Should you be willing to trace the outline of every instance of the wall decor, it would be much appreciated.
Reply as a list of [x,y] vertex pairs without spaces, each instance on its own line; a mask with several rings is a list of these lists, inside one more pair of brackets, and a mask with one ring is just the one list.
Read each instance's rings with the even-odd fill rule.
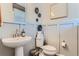
[[[23,24],[25,24],[26,20],[25,15],[26,17],[25,11],[26,13],[25,8],[25,6],[23,6],[17,3],[13,3],[13,7],[14,17],[14,21],[12,22]],[[25,5],[24,2],[23,5]]]
[[68,6],[67,8],[68,4],[66,3],[55,3],[57,4],[52,4],[50,7],[50,16],[51,20],[55,19],[64,18],[68,16]]
[[20,10],[24,12],[25,12],[25,7],[20,5],[16,3],[13,3],[13,8],[19,9]]
[[38,20],[40,19],[36,18],[36,22],[40,21]]
[[35,13],[38,14],[39,12],[39,8],[36,7],[35,9]]
[[41,13],[40,14],[39,12],[38,17],[41,17]]

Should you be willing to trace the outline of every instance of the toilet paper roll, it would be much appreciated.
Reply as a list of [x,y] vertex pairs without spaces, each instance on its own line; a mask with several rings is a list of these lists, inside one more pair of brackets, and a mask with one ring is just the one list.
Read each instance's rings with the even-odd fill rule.
[[64,48],[66,48],[66,43],[64,42],[62,42],[61,46]]

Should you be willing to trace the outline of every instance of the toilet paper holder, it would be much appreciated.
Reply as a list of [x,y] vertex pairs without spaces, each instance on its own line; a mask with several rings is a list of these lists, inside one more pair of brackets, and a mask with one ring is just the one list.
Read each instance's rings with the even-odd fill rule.
[[66,48],[67,45],[65,40],[63,40],[61,46],[64,48]]

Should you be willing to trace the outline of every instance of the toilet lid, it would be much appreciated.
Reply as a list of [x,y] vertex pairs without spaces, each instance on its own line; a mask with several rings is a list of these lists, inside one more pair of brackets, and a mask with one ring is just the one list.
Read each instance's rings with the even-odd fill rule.
[[52,46],[48,45],[44,45],[46,46],[41,47],[42,49],[47,51],[54,52],[56,51],[56,48]]

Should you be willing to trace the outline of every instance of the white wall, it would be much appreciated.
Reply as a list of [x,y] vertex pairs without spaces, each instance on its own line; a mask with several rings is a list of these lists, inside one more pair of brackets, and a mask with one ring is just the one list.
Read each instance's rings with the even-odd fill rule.
[[2,21],[7,22],[13,22],[14,21],[14,17],[13,12],[14,14],[13,10],[12,3],[7,4],[9,3],[0,3],[1,7],[0,5],[1,9],[1,17]]

